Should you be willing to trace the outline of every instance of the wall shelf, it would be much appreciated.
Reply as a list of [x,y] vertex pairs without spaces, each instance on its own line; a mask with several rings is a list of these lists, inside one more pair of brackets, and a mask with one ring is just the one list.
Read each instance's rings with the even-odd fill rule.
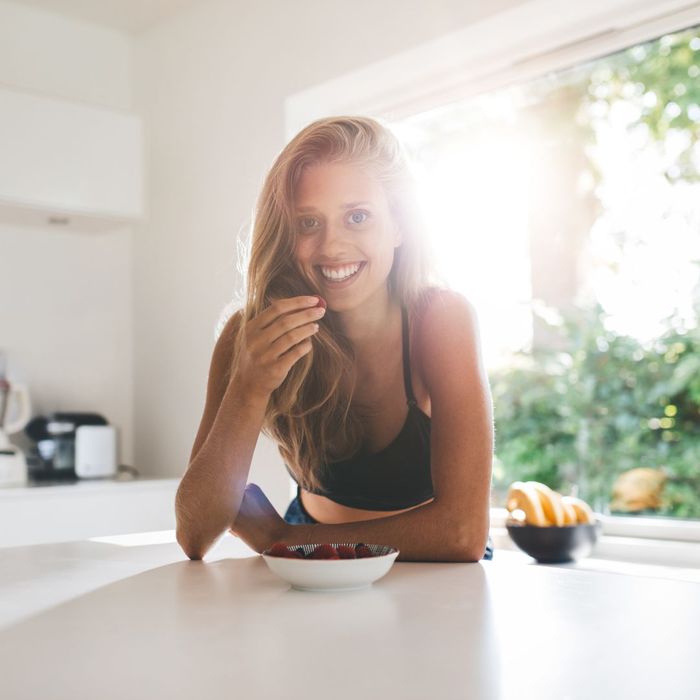
[[81,103],[46,97],[0,87],[0,222],[22,225],[55,225],[65,230],[100,231],[142,220],[144,208],[143,132],[141,118],[134,114]]

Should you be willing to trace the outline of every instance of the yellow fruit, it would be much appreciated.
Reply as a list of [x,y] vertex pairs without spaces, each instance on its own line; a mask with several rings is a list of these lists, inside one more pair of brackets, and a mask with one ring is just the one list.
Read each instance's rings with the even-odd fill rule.
[[510,511],[517,509],[521,509],[525,513],[527,524],[541,526],[547,526],[547,521],[538,492],[529,484],[525,482],[517,481],[511,485],[506,498],[507,509]]
[[595,522],[595,518],[594,513],[588,504],[581,499],[570,496],[564,496],[562,499],[564,503],[570,505],[576,513],[578,524],[589,524]]
[[561,495],[544,484],[536,481],[525,482],[529,484],[537,491],[540,498],[545,515],[549,525],[562,526],[565,524],[566,518],[561,500]]
[[518,508],[517,508],[509,513],[509,517],[506,522],[509,524],[513,524],[522,525],[526,524],[526,515],[524,511]]
[[562,497],[561,501],[564,511],[566,520],[565,521],[565,526],[576,525],[578,521],[577,513],[573,506],[565,500],[568,497]]
[[518,497],[516,497],[514,489],[518,487],[523,482],[515,481],[510,487],[507,494],[506,499],[506,509],[511,512],[518,508]]

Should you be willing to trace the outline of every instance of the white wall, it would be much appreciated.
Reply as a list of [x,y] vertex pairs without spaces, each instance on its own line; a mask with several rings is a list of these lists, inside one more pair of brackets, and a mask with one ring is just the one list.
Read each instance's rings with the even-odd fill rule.
[[[183,472],[203,408],[207,375],[217,317],[238,284],[235,260],[237,234],[247,224],[265,172],[284,143],[283,105],[287,95],[434,38],[497,11],[519,4],[519,0],[499,0],[488,3],[460,0],[355,0],[352,4],[338,0],[267,1],[251,3],[203,1],[137,38],[135,45],[135,105],[145,118],[150,162],[150,221],[137,229],[134,241],[136,453],[140,462],[148,465],[152,474],[175,475]],[[288,478],[275,447],[261,437],[249,480],[259,483],[280,511],[288,502]]]
[[[28,384],[35,415],[60,410],[100,412],[120,430],[120,458],[123,463],[133,464],[133,400],[132,231],[130,227],[99,235],[73,234],[50,227],[26,227],[0,223],[0,347],[8,353],[10,379]],[[131,109],[131,38],[117,32],[9,2],[0,2],[0,86],[120,109]],[[12,440],[21,445],[25,444],[18,436]]]
[[92,103],[119,109],[130,109],[132,105],[131,40],[124,34],[89,23],[71,19],[18,3],[0,0],[0,82],[6,85],[37,93]]

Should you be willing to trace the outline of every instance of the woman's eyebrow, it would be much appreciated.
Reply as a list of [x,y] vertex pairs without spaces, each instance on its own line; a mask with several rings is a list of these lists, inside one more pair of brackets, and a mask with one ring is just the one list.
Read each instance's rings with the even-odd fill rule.
[[[341,209],[350,209],[362,205],[369,205],[373,203],[369,201],[358,201],[344,204],[339,207]],[[303,206],[301,207],[297,207],[295,211],[299,212],[316,211],[315,207],[311,206]]]

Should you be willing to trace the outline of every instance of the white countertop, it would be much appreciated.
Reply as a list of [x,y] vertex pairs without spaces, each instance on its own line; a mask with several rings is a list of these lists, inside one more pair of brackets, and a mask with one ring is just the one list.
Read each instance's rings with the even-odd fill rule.
[[[700,698],[700,675],[697,664],[700,647],[700,583],[595,570],[584,565],[539,565],[524,554],[496,549],[494,560],[470,564],[399,562],[368,590],[340,593],[297,592],[271,573],[262,559],[234,537],[226,535],[201,563],[189,561],[167,532],[143,537],[129,535],[118,541],[85,541],[0,549],[0,680],[3,699],[136,699],[299,698],[435,700],[502,698],[564,700],[673,698],[679,700]],[[138,544],[145,539],[162,544]]]

